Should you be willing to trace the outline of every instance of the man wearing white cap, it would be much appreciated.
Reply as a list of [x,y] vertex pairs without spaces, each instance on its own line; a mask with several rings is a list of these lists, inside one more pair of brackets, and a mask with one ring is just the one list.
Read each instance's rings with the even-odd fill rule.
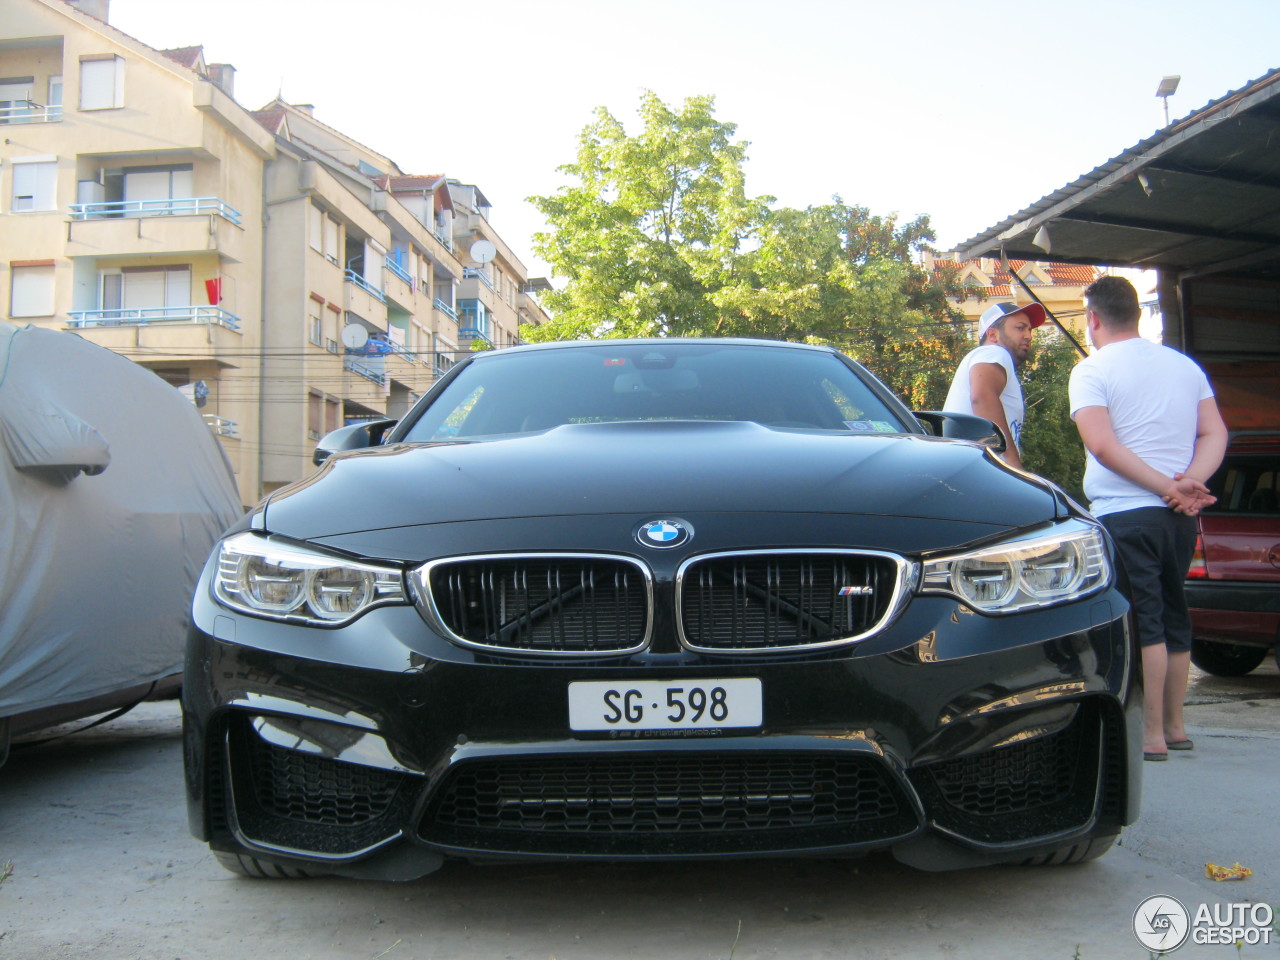
[[1033,330],[1045,322],[1047,314],[1041,304],[1033,302],[1020,307],[1011,302],[998,302],[983,312],[979,320],[977,334],[979,345],[965,356],[959,365],[943,407],[944,411],[977,415],[991,420],[1005,437],[1007,448],[1002,457],[1012,466],[1021,468],[1020,439],[1025,407],[1022,389],[1017,376],[1017,365],[1025,361],[1030,352]]

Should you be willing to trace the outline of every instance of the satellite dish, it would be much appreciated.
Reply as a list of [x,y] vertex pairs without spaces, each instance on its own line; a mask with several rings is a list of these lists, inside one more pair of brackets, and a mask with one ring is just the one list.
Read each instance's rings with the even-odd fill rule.
[[368,330],[360,324],[352,322],[345,325],[340,334],[341,341],[347,349],[356,350],[363,348],[368,340]]
[[487,263],[495,258],[497,251],[496,247],[491,241],[481,239],[475,242],[470,248],[470,254],[473,259],[480,263]]

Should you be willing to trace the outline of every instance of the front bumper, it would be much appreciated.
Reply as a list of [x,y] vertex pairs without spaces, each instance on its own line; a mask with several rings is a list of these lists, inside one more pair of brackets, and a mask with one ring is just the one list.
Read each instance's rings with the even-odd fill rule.
[[[504,662],[439,641],[422,642],[424,623],[412,608],[377,609],[342,631],[318,631],[230,614],[198,596],[184,687],[187,784],[192,831],[215,848],[352,875],[400,879],[427,874],[448,858],[665,859],[786,855],[854,855],[887,848],[914,866],[946,868],[1025,859],[1089,837],[1111,836],[1138,814],[1140,711],[1123,601],[1114,592],[1061,608],[1003,619],[980,617],[946,598],[917,598],[887,633],[840,652],[766,659],[644,654],[582,663]],[[764,725],[757,731],[668,737],[573,734],[568,725],[567,688],[572,680],[695,679],[753,677],[762,680]]]

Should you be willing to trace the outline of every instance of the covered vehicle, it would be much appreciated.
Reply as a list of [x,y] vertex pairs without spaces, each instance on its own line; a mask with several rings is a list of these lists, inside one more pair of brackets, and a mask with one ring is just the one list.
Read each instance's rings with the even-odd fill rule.
[[230,870],[252,875],[338,874],[403,880],[433,871],[446,860],[599,859],[856,855],[887,848],[906,863],[933,870],[1002,862],[1064,863],[1098,857],[1138,810],[1141,717],[1124,600],[1114,587],[1111,548],[1099,524],[1048,481],[1006,467],[982,442],[995,428],[979,418],[910,412],[861,366],[830,348],[762,341],[671,340],[554,343],[476,354],[451,370],[400,422],[350,426],[324,439],[319,472],[266,498],[216,546],[197,589],[183,695],[190,825]]
[[73,334],[0,322],[0,764],[7,756],[11,739],[58,724],[125,707],[146,697],[176,692],[180,682],[191,592],[213,542],[242,512],[230,465],[213,435],[189,400],[149,370]]
[[1250,430],[1233,432],[1223,463],[1207,485],[1218,501],[1198,515],[1199,538],[1185,587],[1193,626],[1192,660],[1199,668],[1215,675],[1240,676],[1254,670],[1280,642],[1280,432],[1273,430]]

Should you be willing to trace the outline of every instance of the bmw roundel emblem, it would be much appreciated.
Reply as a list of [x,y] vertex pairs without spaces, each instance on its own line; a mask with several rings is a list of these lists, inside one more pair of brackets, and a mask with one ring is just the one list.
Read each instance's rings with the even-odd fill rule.
[[682,545],[692,537],[692,529],[686,524],[680,521],[671,519],[663,519],[643,523],[637,531],[636,536],[638,541],[643,545],[654,548],[669,548]]

